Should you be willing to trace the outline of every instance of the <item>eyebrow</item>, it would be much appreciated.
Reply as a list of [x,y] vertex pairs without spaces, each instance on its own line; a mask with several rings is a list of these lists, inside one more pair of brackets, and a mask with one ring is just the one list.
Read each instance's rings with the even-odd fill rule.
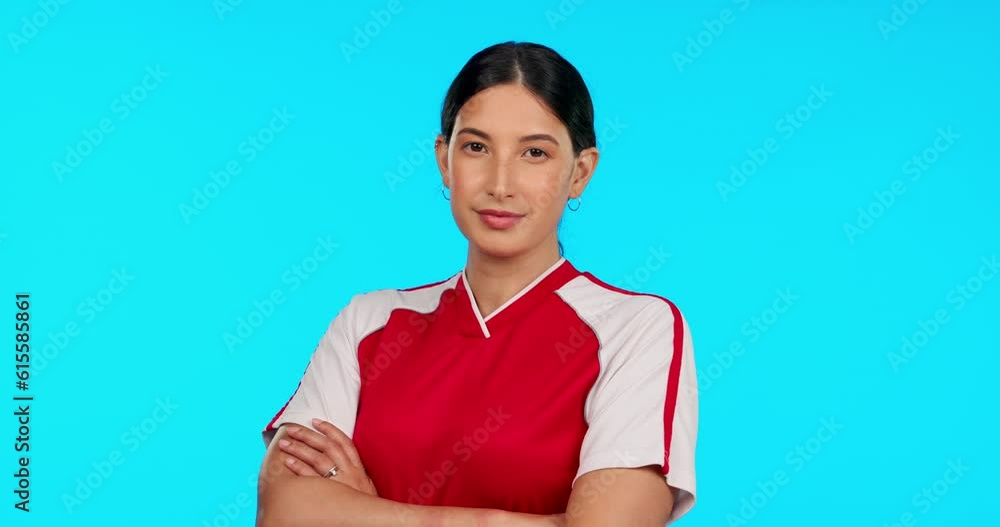
[[[533,134],[520,137],[518,142],[527,142],[537,140],[549,141],[556,145],[557,147],[561,145],[559,143],[552,135],[542,133],[538,134]],[[487,140],[492,140],[492,137],[487,133],[478,129],[470,127],[464,127],[456,133],[456,136],[463,133],[467,133],[481,137]]]

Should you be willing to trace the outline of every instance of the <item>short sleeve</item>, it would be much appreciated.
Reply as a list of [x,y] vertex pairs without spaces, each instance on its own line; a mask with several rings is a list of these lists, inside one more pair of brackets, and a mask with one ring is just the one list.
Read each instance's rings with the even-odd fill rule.
[[583,441],[577,478],[590,471],[605,468],[629,468],[658,465],[670,486],[676,489],[673,508],[668,523],[673,523],[694,506],[696,485],[694,460],[697,432],[698,394],[692,342],[687,322],[675,305],[662,299],[646,297],[650,301],[621,324],[620,330],[609,330],[599,352],[601,368],[585,407],[588,429]]
[[278,411],[262,432],[265,445],[269,444],[279,426],[289,422],[312,428],[311,419],[318,418],[330,422],[352,438],[356,418],[360,387],[360,373],[353,334],[354,311],[357,307],[357,296],[339,312],[329,325],[313,353],[296,390],[282,409]]

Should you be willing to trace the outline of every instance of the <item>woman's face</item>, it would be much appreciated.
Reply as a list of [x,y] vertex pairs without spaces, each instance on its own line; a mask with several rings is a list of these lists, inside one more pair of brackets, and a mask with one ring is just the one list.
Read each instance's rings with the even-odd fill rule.
[[450,190],[450,203],[457,226],[467,239],[481,251],[497,257],[510,257],[537,249],[558,251],[556,229],[568,198],[581,195],[597,163],[598,155],[596,148],[588,148],[575,157],[567,128],[550,110],[522,85],[496,85],[475,95],[459,111],[450,140],[446,143],[441,135],[436,146],[437,159],[444,183]]

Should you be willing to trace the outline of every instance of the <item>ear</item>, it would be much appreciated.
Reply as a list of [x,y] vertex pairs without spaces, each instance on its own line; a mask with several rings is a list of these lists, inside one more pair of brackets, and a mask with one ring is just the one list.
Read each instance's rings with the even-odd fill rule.
[[579,198],[590,181],[599,161],[600,154],[596,147],[592,147],[582,150],[574,160],[573,173],[571,177],[569,196],[572,198]]
[[439,134],[435,141],[435,156],[439,171],[442,177],[442,184],[446,187],[450,189],[450,176],[448,164],[448,156],[449,146],[443,134]]

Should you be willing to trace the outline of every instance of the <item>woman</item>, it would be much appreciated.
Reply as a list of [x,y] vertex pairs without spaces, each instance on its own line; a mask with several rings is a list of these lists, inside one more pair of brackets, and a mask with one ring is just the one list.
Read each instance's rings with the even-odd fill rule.
[[293,396],[262,432],[268,447],[261,478],[258,525],[665,525],[689,511],[695,500],[694,456],[697,424],[697,394],[692,346],[687,324],[678,309],[665,298],[617,289],[578,269],[563,257],[556,231],[565,207],[574,210],[598,163],[591,98],[579,72],[555,51],[537,44],[508,42],[486,48],[472,57],[448,89],[442,112],[442,132],[435,145],[438,165],[456,223],[469,242],[466,267],[443,281],[407,290],[384,289],[355,296],[330,324]]

